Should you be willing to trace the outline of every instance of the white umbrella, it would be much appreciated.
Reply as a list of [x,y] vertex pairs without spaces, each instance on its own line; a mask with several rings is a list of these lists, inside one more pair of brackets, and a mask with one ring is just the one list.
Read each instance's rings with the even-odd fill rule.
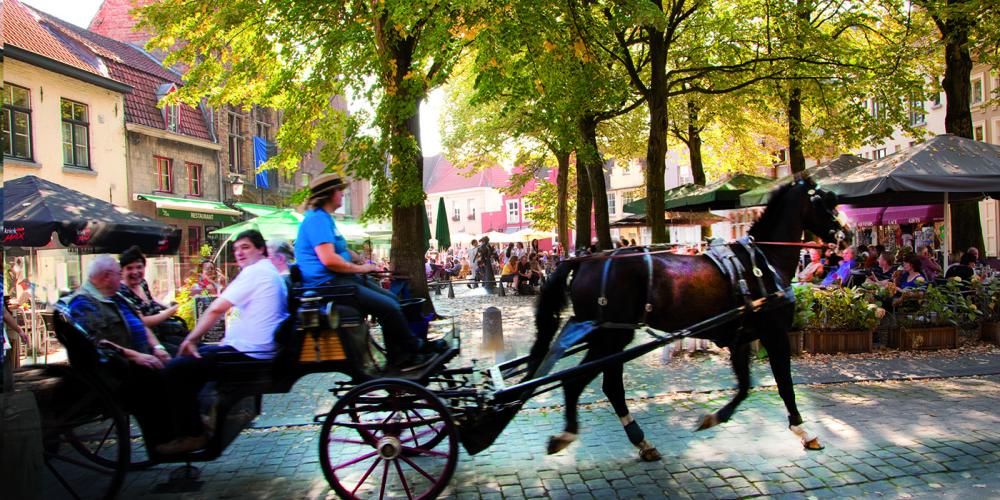
[[521,241],[521,239],[517,237],[510,233],[504,233],[495,231],[491,231],[481,236],[488,237],[491,243],[511,243]]
[[529,228],[525,228],[512,234],[512,236],[516,236],[520,240],[529,240],[538,239],[538,240],[556,237],[556,233],[548,231],[540,231]]

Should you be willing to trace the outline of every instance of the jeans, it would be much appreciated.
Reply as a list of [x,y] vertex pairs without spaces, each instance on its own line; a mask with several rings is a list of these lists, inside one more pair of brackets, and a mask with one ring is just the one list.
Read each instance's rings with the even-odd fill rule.
[[403,314],[398,301],[392,293],[380,287],[373,279],[356,275],[338,275],[327,282],[327,284],[339,286],[350,285],[356,286],[356,293],[358,301],[364,312],[373,314],[378,320],[381,325],[386,345],[388,361],[391,365],[397,363],[404,354],[414,352],[420,347],[420,341],[412,332]]

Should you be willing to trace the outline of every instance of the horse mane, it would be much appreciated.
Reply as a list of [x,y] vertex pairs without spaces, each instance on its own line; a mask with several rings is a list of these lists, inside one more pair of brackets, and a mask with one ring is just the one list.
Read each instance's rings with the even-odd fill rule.
[[785,222],[781,219],[786,215],[782,213],[784,209],[784,205],[787,195],[800,181],[793,181],[779,187],[773,191],[765,208],[762,215],[751,227],[748,233],[758,239],[763,228],[776,227]]

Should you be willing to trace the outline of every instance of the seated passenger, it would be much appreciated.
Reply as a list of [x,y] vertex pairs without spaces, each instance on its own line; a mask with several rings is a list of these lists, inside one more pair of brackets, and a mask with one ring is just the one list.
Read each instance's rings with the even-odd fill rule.
[[902,265],[902,273],[898,276],[899,283],[897,284],[900,289],[920,287],[926,286],[927,282],[926,277],[922,274],[921,261],[920,257],[911,253],[907,255]]
[[[288,317],[286,288],[283,279],[267,255],[266,242],[258,230],[249,230],[238,234],[233,244],[235,259],[241,270],[237,276],[208,307],[181,345],[177,357],[167,366],[167,374],[171,387],[172,403],[187,413],[198,413],[197,394],[206,381],[217,379],[220,354],[225,354],[227,360],[243,360],[247,361],[271,359],[276,355],[275,332],[281,323]],[[202,448],[207,441],[201,421],[177,430],[189,438],[176,446],[160,449],[161,453],[175,453]],[[222,344],[198,347],[200,340],[235,305],[239,314],[228,323]]]
[[845,286],[849,283],[851,276],[851,270],[854,265],[854,257],[855,251],[853,247],[847,247],[843,253],[843,258],[836,270],[832,272],[823,279],[820,285],[827,286],[835,285],[840,286]]
[[945,278],[949,278],[957,277],[964,281],[971,281],[975,273],[974,267],[976,260],[974,256],[968,253],[964,253],[959,262],[950,266],[945,274]]
[[423,342],[412,333],[395,296],[390,292],[380,287],[376,281],[358,275],[382,270],[374,264],[355,264],[345,238],[341,235],[331,214],[343,204],[343,191],[347,186],[338,175],[330,173],[319,176],[310,185],[309,205],[295,241],[295,253],[305,288],[323,285],[350,285],[356,287],[357,300],[366,312],[373,314],[381,324],[387,347],[388,364],[404,369],[419,366],[433,359],[435,353],[444,351],[448,347],[445,341]]
[[821,254],[819,249],[813,248],[809,250],[810,261],[796,276],[799,282],[806,283],[811,282],[815,279],[822,276],[823,272],[823,264],[821,258]]
[[111,255],[98,255],[89,263],[86,280],[77,291],[60,300],[67,306],[70,317],[83,328],[97,350],[107,350],[109,356],[121,355],[128,364],[102,363],[97,368],[107,371],[106,375],[121,386],[111,388],[121,399],[126,409],[138,417],[148,443],[153,446],[175,445],[178,434],[173,429],[175,419],[201,423],[196,413],[183,414],[182,410],[172,407],[164,396],[168,388],[161,369],[171,358],[152,332],[144,324],[138,312],[118,292],[121,280],[121,266]]

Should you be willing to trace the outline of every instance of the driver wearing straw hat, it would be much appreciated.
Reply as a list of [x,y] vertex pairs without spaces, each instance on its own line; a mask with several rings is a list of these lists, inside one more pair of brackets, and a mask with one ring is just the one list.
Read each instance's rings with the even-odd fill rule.
[[448,349],[444,341],[424,342],[417,338],[411,331],[395,296],[371,280],[364,279],[360,274],[382,271],[375,264],[355,264],[347,247],[347,241],[339,231],[331,214],[343,205],[343,193],[347,185],[336,173],[327,173],[319,176],[311,182],[307,208],[295,242],[295,253],[305,287],[313,287],[322,285],[355,286],[357,298],[361,306],[376,317],[382,326],[387,345],[388,363],[402,369],[413,368],[424,364],[432,359],[435,353]]

